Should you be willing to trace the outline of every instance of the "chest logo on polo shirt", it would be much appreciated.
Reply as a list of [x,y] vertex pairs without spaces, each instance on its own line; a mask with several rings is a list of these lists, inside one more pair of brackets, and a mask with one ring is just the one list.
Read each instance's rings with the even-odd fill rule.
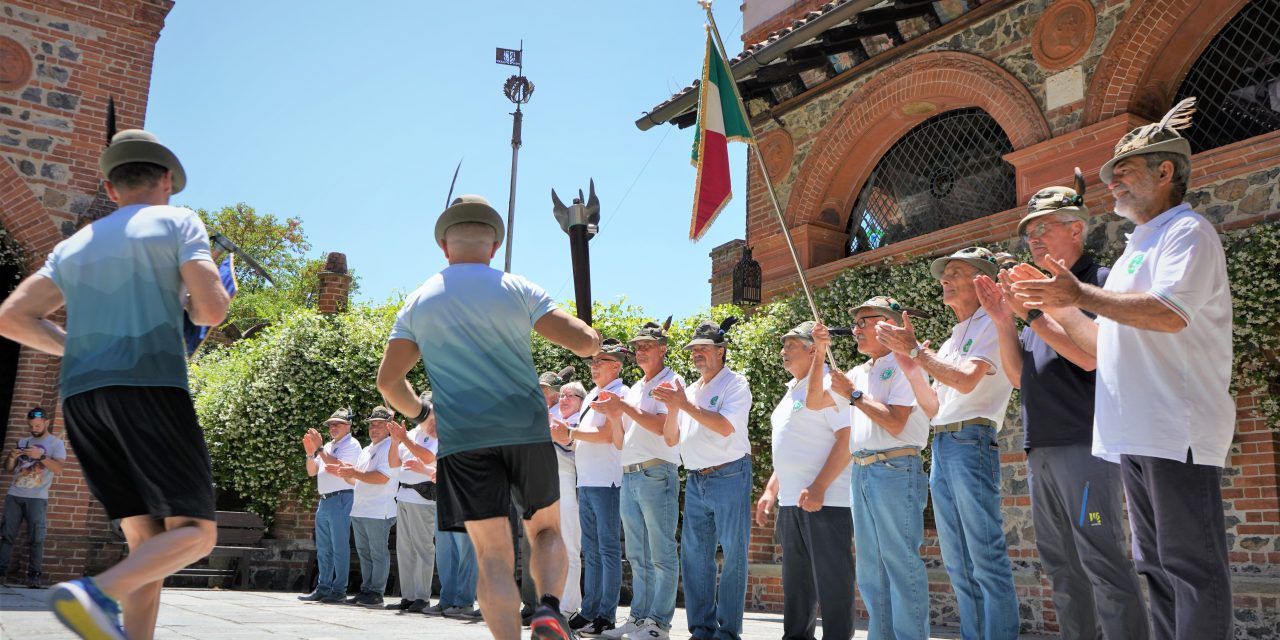
[[798,411],[802,409],[804,405],[800,400],[794,400],[792,407],[792,411],[794,412]]
[[895,370],[892,368],[887,368],[881,373],[880,378],[882,380],[889,380],[894,374]]
[[714,407],[717,403],[719,398],[718,396],[713,396],[710,401],[710,406]]
[[1145,259],[1145,253],[1136,253],[1130,260],[1126,268],[1128,274],[1133,274],[1138,269]]
[[962,348],[962,353],[968,353],[973,345],[973,339],[968,339],[964,344]]

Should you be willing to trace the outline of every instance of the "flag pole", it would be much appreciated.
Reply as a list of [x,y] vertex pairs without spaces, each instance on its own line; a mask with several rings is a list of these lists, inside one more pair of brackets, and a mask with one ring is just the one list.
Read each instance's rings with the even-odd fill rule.
[[[815,322],[822,322],[812,291],[800,262],[797,250],[786,223],[766,166],[757,147],[749,150],[749,154],[756,158],[774,213],[794,264],[804,293]],[[729,60],[715,21],[710,0],[698,0],[699,5],[706,11],[712,35],[723,63],[729,68]],[[744,123],[750,128],[750,119],[730,69],[730,84]],[[833,351],[829,346],[825,352],[832,370],[839,370]]]

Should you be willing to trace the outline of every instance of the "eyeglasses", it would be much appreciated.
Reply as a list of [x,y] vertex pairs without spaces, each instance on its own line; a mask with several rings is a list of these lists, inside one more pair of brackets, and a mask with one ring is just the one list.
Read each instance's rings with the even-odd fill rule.
[[1052,226],[1060,226],[1068,223],[1057,221],[1041,221],[1028,228],[1022,235],[1024,240],[1037,239],[1044,235]]
[[855,319],[855,325],[857,328],[864,329],[869,325],[874,323],[869,321],[875,318],[886,318],[882,315],[868,315]]

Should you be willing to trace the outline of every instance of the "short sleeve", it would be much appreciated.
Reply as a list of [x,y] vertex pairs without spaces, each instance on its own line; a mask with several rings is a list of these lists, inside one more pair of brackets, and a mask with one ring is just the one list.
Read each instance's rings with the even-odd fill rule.
[[524,293],[530,316],[530,322],[535,323],[543,316],[555,309],[554,301],[544,289],[530,281],[522,278],[525,289]]
[[725,389],[724,397],[719,403],[717,412],[729,420],[735,430],[746,431],[752,402],[752,395],[747,379],[738,375],[733,382]]
[[819,411],[825,422],[833,433],[850,426],[849,414],[846,410],[842,410],[835,407],[830,407]]
[[422,445],[434,454],[438,454],[438,439],[434,437],[428,436]]
[[1176,221],[1162,239],[1160,251],[1156,260],[1150,293],[1176,313],[1189,325],[1191,320],[1210,299],[1219,293],[1215,289],[1216,275],[1224,269],[1225,262],[1217,236],[1199,219],[1189,216]]
[[994,325],[988,318],[984,317],[982,321],[970,337],[966,337],[966,343],[960,345],[963,358],[967,360],[977,359],[990,365],[986,375],[992,375],[997,374],[1000,360],[998,335]]
[[66,459],[67,456],[65,444],[60,438],[54,440],[51,451],[46,455],[55,460],[62,461]]
[[48,256],[40,269],[34,275],[46,277],[53,281],[55,285],[61,289],[60,275],[58,270],[61,254],[62,243],[59,243]]
[[210,251],[208,235],[204,224],[197,214],[189,210],[184,209],[185,214],[180,219],[178,231],[180,245],[179,250],[179,265],[194,260],[205,260],[212,261],[212,256]]
[[404,306],[398,311],[390,334],[388,340],[397,339],[404,339],[419,344],[416,334],[413,329],[411,320],[411,316],[414,306],[414,298],[406,299]]

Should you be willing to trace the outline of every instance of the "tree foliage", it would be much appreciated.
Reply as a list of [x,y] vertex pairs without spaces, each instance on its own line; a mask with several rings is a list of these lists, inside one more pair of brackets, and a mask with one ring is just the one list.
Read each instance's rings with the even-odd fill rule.
[[[270,284],[242,260],[235,261],[238,292],[229,310],[227,322],[242,331],[259,324],[276,322],[298,309],[309,306],[319,287],[319,275],[325,264],[325,258],[308,258],[307,253],[311,248],[299,218],[292,217],[281,220],[272,214],[260,213],[244,202],[216,210],[196,209],[211,234],[215,231],[224,235],[261,264],[276,283]],[[353,277],[352,294],[357,289]]]

